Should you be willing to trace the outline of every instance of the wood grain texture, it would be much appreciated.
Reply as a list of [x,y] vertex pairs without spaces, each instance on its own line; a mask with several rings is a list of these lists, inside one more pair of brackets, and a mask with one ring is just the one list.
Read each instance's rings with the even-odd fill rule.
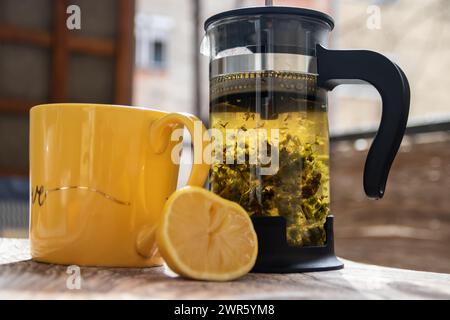
[[135,4],[135,0],[118,0],[117,5],[117,9],[120,14],[117,21],[118,25],[117,29],[116,46],[115,87],[115,96],[114,100],[116,104],[130,104],[132,99],[132,85],[133,65],[134,61],[133,57],[134,51],[134,26]]
[[[5,25],[0,23],[0,41],[7,43],[14,43],[30,45],[35,45],[41,47],[47,48],[53,45],[54,40],[51,34],[45,31],[30,29],[14,26]],[[67,34],[67,42],[68,50],[72,52],[77,52],[99,56],[113,57],[115,53],[115,43],[113,40],[94,37],[82,36]],[[60,24],[65,21],[59,21]]]
[[295,274],[249,274],[236,281],[223,283],[205,282],[186,280],[175,276],[163,267],[138,269],[112,268],[81,268],[81,290],[70,290],[66,288],[67,274],[67,267],[38,263],[30,261],[28,240],[0,238],[0,298],[5,299],[450,299],[450,275],[397,269],[361,264],[344,260],[345,266],[343,270],[326,272]]
[[68,39],[68,45],[69,49],[73,52],[86,53],[92,55],[107,57],[111,57],[114,56],[115,50],[115,42],[111,40],[107,39],[102,39],[91,37],[70,36]]
[[4,43],[8,42],[33,45],[44,47],[49,47],[52,43],[52,39],[50,34],[45,31],[35,30],[13,26],[8,25],[0,24],[0,40]]
[[69,61],[68,40],[68,30],[66,26],[66,16],[67,0],[59,0],[54,2],[53,40],[53,55],[52,64],[51,83],[50,94],[52,102],[64,102],[67,97],[68,65]]
[[44,101],[31,101],[22,99],[6,98],[0,98],[0,113],[5,114],[3,113],[14,114],[25,115],[29,113],[30,108],[36,105],[41,104],[46,102]]

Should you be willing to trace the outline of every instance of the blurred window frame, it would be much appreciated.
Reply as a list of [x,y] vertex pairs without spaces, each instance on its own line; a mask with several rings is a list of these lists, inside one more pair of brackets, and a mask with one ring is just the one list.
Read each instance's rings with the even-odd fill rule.
[[168,66],[168,46],[170,38],[170,33],[174,26],[174,20],[170,17],[158,15],[151,15],[143,13],[136,14],[135,23],[136,51],[136,68],[155,70],[165,70]]

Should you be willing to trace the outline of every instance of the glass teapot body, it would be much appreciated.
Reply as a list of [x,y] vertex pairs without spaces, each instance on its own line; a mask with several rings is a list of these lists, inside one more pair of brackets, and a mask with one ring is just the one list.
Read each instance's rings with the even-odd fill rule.
[[[330,212],[328,119],[327,114],[327,91],[337,85],[357,78],[374,84],[383,96],[383,118],[378,137],[375,141],[366,163],[365,188],[368,195],[376,198],[382,196],[389,168],[404,132],[409,104],[409,90],[405,76],[397,66],[380,55],[370,57],[370,52],[348,51],[332,51],[324,48],[334,24],[330,17],[320,12],[298,8],[276,7],[255,7],[235,10],[219,14],[208,19],[205,24],[206,34],[202,51],[210,56],[210,127],[214,136],[212,147],[214,155],[210,179],[211,190],[222,197],[238,203],[253,217],[283,217],[286,222],[286,245],[296,247],[325,245],[327,238],[324,225]],[[392,66],[398,69],[396,92],[378,85],[373,72],[361,66],[371,62],[390,70],[382,71],[387,77]],[[394,131],[395,135],[388,137],[386,131]],[[398,104],[398,110],[392,112],[393,104]],[[356,67],[349,64],[356,58]]]
[[[237,202],[252,216],[282,216],[286,219],[288,243],[292,245],[323,245],[325,241],[323,225],[329,212],[330,195],[329,190],[329,148],[326,97],[324,90],[316,88],[314,76],[298,72],[252,71],[212,79],[211,92],[222,92],[210,101],[210,126],[226,139],[213,139],[213,149],[220,157],[212,166],[210,179],[212,191],[224,198]],[[261,114],[270,111],[270,117],[265,117]]]

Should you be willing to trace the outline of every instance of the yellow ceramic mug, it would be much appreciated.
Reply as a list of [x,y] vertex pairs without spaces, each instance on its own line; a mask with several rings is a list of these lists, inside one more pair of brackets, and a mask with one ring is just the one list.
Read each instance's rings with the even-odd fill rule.
[[[161,265],[161,259],[156,252],[153,233],[167,197],[177,188],[178,166],[171,158],[172,148],[180,142],[170,140],[172,130],[186,126],[192,135],[194,144],[194,156],[202,150],[203,141],[196,141],[194,132],[196,117],[187,114],[171,113],[148,109],[122,106],[85,104],[50,104],[33,107],[30,112],[30,185],[32,190],[30,204],[30,226],[31,252],[33,260],[52,263],[97,266],[119,266],[134,267]],[[203,185],[207,177],[209,166],[205,164],[194,164],[188,181],[189,185]],[[201,125],[202,134],[206,129]]]

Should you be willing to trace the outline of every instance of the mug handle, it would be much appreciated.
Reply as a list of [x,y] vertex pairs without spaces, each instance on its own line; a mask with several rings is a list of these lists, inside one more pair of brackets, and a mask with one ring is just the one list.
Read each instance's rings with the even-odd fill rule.
[[190,175],[186,184],[192,186],[203,186],[208,176],[210,167],[203,159],[203,151],[206,147],[207,141],[203,141],[203,138],[207,130],[201,121],[194,115],[187,113],[171,113],[152,123],[150,130],[150,143],[154,152],[157,154],[164,152],[168,145],[171,133],[174,129],[180,125],[186,126],[192,138],[194,153],[194,159]]
[[[150,144],[152,149],[155,154],[161,154],[167,149],[172,131],[182,125],[187,128],[192,138],[194,154],[194,159],[187,185],[202,187],[206,181],[209,173],[210,165],[203,161],[203,152],[209,140],[204,141],[206,129],[202,122],[196,116],[186,113],[171,113],[153,122],[150,127]],[[140,255],[146,258],[152,257],[156,253],[155,238],[156,225],[142,229],[137,239],[137,250]]]

